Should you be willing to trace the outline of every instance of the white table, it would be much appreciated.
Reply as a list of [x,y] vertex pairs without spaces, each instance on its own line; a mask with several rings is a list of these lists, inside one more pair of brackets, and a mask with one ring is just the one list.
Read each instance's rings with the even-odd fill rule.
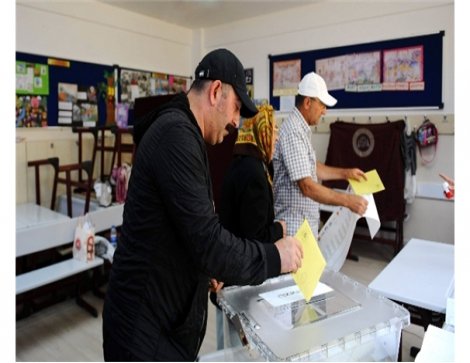
[[[68,241],[73,241],[74,237],[75,228],[78,222],[78,217],[72,218],[44,207],[38,206],[34,204],[18,204],[16,208],[16,257],[18,257],[57,246]],[[123,204],[117,204],[107,207],[101,207],[96,210],[88,213],[95,227],[95,234],[111,228],[112,225],[119,226],[122,224]]]
[[[33,204],[16,205],[16,257],[22,257],[67,244],[71,247],[79,217],[72,218],[44,207]],[[28,291],[94,268],[103,264],[103,258],[97,257],[92,261],[79,261],[71,258],[42,267],[36,268],[30,271],[22,273],[16,276],[16,295],[21,294]],[[101,207],[89,213],[90,220],[95,225],[95,233],[110,229],[112,225],[120,226],[122,224],[123,204],[118,204],[107,207]],[[91,305],[82,299],[78,290],[76,298],[77,303],[97,318],[99,312]],[[76,284],[79,290],[80,284]],[[95,294],[100,293],[96,289]]]
[[387,266],[368,286],[390,299],[439,313],[446,313],[447,297],[453,296],[454,288],[454,245],[419,239],[411,239],[399,253]]
[[[447,298],[454,295],[454,245],[419,239],[411,239],[379,275],[368,286],[386,297],[404,305],[410,312],[411,322],[423,326],[425,330],[432,324],[438,326],[443,325],[447,303]],[[410,356],[415,356],[419,349],[411,347]]]
[[62,214],[45,207],[33,203],[17,204],[16,207],[16,231],[29,228],[36,226],[48,224],[54,224],[58,222],[70,219],[67,215]]

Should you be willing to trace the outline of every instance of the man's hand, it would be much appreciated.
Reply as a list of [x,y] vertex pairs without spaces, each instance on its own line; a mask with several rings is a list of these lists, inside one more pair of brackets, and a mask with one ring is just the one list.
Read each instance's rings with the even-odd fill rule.
[[279,252],[281,261],[281,273],[295,272],[301,267],[303,255],[303,250],[300,241],[295,238],[291,236],[286,237],[275,242],[275,246],[276,246]]
[[345,169],[346,174],[346,178],[344,179],[352,179],[358,181],[358,182],[367,180],[367,178],[364,172],[361,170],[357,168],[351,168],[349,169]]
[[368,203],[366,199],[359,195],[352,194],[348,194],[345,196],[349,199],[348,200],[346,207],[350,209],[353,212],[360,215],[361,216],[363,216],[367,209]]
[[455,189],[455,184],[453,179],[444,174],[440,173],[439,175],[442,179],[448,183],[450,188],[453,189]]
[[209,284],[209,290],[210,292],[214,292],[216,293],[221,290],[224,284],[223,282],[218,282],[216,279],[212,278],[211,277]]

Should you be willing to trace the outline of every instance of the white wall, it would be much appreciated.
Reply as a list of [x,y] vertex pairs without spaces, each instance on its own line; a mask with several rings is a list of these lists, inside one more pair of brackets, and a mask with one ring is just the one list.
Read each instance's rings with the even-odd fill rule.
[[[367,1],[361,2],[347,1],[325,1],[292,10],[211,28],[207,28],[194,31],[114,8],[99,2],[62,2],[17,0],[16,11],[16,50],[24,52],[106,64],[117,64],[121,66],[191,76],[201,56],[210,50],[220,47],[229,48],[238,56],[246,68],[254,68],[254,80],[255,98],[269,98],[269,54],[273,55],[422,35],[445,30],[443,60],[443,93],[444,109],[428,113],[454,114],[454,1]],[[405,226],[405,241],[412,237],[426,238],[450,243],[454,243],[454,202],[418,198],[408,209],[410,217]],[[441,135],[435,162],[425,167],[420,164],[417,174],[418,181],[441,183],[437,175],[440,171],[454,177],[454,135]],[[324,133],[314,134],[313,141],[320,160],[324,160],[329,135]],[[375,110],[356,110],[353,115],[385,115],[391,111]],[[394,110],[393,114],[422,114],[428,112],[420,110]],[[351,112],[341,112],[330,110],[330,115],[351,116]]]
[[17,0],[16,13],[16,51],[58,57],[73,60],[112,65],[174,74],[184,76],[193,75],[192,60],[193,35],[191,30],[115,8],[106,4],[94,1],[43,1]]

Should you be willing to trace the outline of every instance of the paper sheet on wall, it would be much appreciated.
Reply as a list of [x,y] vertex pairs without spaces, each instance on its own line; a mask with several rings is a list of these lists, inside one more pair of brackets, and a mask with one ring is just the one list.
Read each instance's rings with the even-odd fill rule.
[[[336,207],[327,221],[319,233],[319,239],[318,244],[323,255],[327,263],[328,268],[335,271],[339,271],[343,265],[352,241],[357,221],[361,216],[351,211],[345,207]],[[371,237],[374,238],[380,227],[380,222],[374,198],[372,194],[367,194],[362,196],[367,199],[369,204],[364,215],[366,219]]]

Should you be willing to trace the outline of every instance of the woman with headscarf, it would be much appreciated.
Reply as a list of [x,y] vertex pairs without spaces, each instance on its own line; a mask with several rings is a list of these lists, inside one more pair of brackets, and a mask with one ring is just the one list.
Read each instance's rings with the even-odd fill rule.
[[[272,243],[285,236],[286,226],[284,221],[275,221],[273,202],[271,164],[278,131],[272,106],[268,105],[258,106],[259,112],[254,118],[244,120],[238,131],[238,136],[233,149],[233,158],[223,180],[219,210],[220,220],[223,226],[239,237],[246,238],[253,238],[263,243]],[[222,313],[218,309],[217,314],[217,343],[218,349],[223,348]],[[211,293],[211,300],[217,307],[215,294]]]
[[233,149],[233,158],[224,178],[222,189],[220,205],[220,220],[224,227],[240,237],[256,239],[264,243],[273,243],[284,235],[282,222],[274,222],[274,215],[272,185],[272,177],[269,171],[277,135],[277,127],[272,106],[264,105],[258,107],[260,112],[253,118],[245,120],[238,131],[238,136]]

